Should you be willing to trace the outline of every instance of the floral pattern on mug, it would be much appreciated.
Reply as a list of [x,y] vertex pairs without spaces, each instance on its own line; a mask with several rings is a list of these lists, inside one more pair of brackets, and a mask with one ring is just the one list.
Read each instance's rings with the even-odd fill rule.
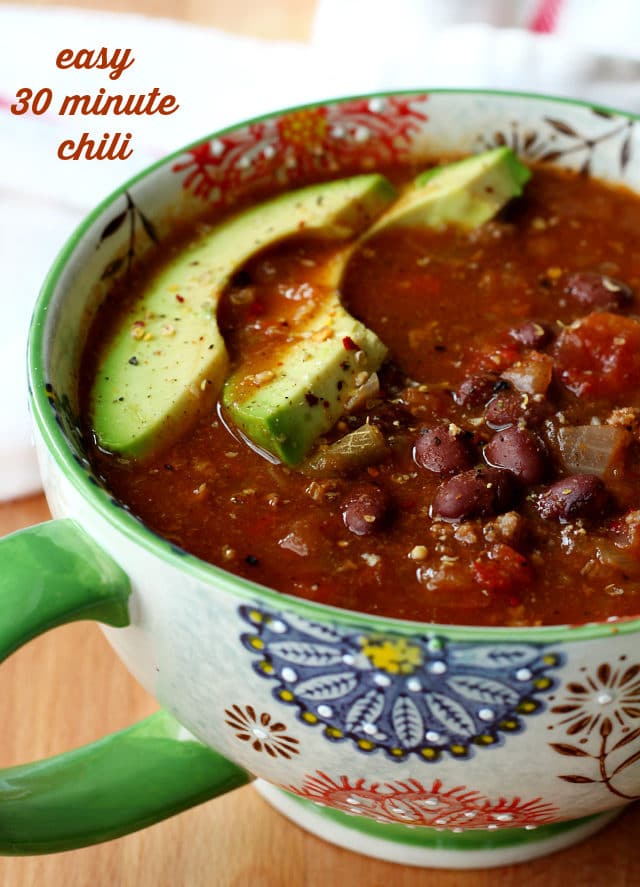
[[[553,705],[550,710],[552,714],[561,716],[556,724],[573,741],[549,743],[558,754],[579,760],[588,766],[578,768],[583,772],[559,774],[561,780],[575,784],[601,784],[611,793],[625,800],[636,800],[640,795],[625,792],[613,781],[640,759],[640,664],[626,665],[623,655],[618,666],[602,663],[592,670],[582,667],[582,680],[573,680],[565,686],[562,701]],[[553,730],[556,725],[551,725],[548,729]]]
[[267,118],[236,131],[202,143],[186,151],[187,159],[174,163],[173,172],[185,174],[182,187],[212,204],[231,202],[248,189],[273,185],[274,181],[284,185],[298,184],[312,176],[344,169],[367,171],[405,158],[414,136],[428,119],[423,107],[427,97],[420,94],[409,96],[385,96],[352,100],[335,105],[331,104],[293,110],[279,117]]
[[516,121],[512,122],[511,127],[500,130],[489,136],[482,134],[478,140],[482,149],[498,146],[507,145],[520,155],[534,161],[545,162],[557,162],[569,157],[580,160],[579,171],[586,176],[590,174],[599,145],[608,142],[616,143],[620,172],[624,173],[631,159],[632,143],[632,132],[636,121],[617,117],[606,109],[591,107],[593,118],[587,131],[560,117],[544,116],[536,126],[522,125]]
[[242,707],[234,703],[229,709],[225,709],[226,718],[225,723],[233,729],[238,739],[245,742],[249,742],[254,750],[258,752],[265,752],[272,757],[281,757],[288,759],[299,752],[298,745],[300,740],[288,735],[284,732],[287,728],[285,724],[274,720],[270,714],[266,712],[258,714],[252,705]]
[[125,191],[123,196],[126,204],[105,226],[100,235],[99,246],[126,226],[127,230],[127,240],[122,254],[111,260],[102,273],[101,280],[113,277],[120,272],[129,273],[131,269],[136,256],[136,239],[142,236],[148,241],[154,244],[158,244],[158,237],[154,226],[150,219],[134,201],[129,191]]
[[449,829],[458,832],[468,829],[489,829],[523,827],[529,829],[554,821],[557,814],[556,808],[539,797],[526,801],[516,797],[509,801],[505,798],[490,800],[479,792],[462,785],[445,790],[441,780],[435,780],[429,787],[414,779],[389,783],[370,782],[365,779],[351,779],[345,775],[333,779],[320,770],[313,775],[306,776],[301,787],[285,786],[287,790],[305,799],[349,813],[368,817],[380,822],[432,827],[440,830]]
[[351,740],[357,749],[367,754],[382,748],[391,759],[399,761],[414,753],[425,761],[436,761],[445,752],[458,759],[471,757],[474,747],[488,747],[501,743],[503,735],[524,730],[523,717],[540,711],[544,706],[538,695],[553,689],[555,681],[547,672],[561,664],[559,655],[541,645],[521,643],[457,644],[433,635],[416,638],[390,634],[384,636],[312,622],[293,614],[283,614],[242,606],[239,614],[254,630],[241,636],[245,647],[260,658],[253,664],[257,675],[278,682],[272,693],[280,701],[297,706],[300,720],[308,725],[323,724],[325,737],[334,741]]

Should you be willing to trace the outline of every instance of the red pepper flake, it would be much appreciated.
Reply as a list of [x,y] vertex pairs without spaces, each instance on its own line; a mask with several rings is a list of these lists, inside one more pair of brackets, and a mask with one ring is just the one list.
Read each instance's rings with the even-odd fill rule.
[[318,403],[319,398],[311,392],[305,393],[305,399],[308,405],[312,407]]
[[247,317],[259,317],[265,313],[266,309],[264,302],[260,300],[256,299],[250,305],[247,311]]
[[361,350],[359,345],[354,342],[350,336],[345,336],[342,340],[343,345],[346,350],[351,351],[357,351]]
[[133,322],[133,326],[136,327],[144,327],[145,325],[145,321],[141,320],[137,320]]
[[181,303],[185,302],[185,298],[180,294],[176,294],[176,300]]

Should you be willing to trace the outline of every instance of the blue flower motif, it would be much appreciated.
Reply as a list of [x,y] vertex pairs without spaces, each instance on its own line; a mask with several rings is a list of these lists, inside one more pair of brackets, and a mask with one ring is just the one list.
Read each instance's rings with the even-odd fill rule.
[[242,606],[239,614],[253,629],[241,636],[244,646],[259,657],[252,666],[258,675],[278,682],[273,691],[274,698],[298,707],[298,718],[307,725],[324,724],[324,736],[333,741],[351,740],[360,751],[371,752],[382,748],[391,759],[403,760],[412,753],[427,761],[437,761],[445,751],[457,759],[471,757],[474,746],[487,747],[502,744],[503,734],[523,731],[522,717],[541,711],[544,703],[537,696],[554,688],[555,680],[546,673],[561,664],[561,656],[538,644],[514,643],[454,643],[433,635],[415,638],[394,634],[370,634],[309,621],[299,616]]

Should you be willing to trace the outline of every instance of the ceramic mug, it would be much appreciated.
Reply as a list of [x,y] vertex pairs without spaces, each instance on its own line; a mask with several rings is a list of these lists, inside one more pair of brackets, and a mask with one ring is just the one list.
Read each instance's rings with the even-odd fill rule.
[[77,619],[96,619],[131,672],[164,708],[143,722],[70,753],[3,771],[0,786],[0,851],[11,855],[76,848],[131,832],[259,777],[262,794],[285,814],[327,840],[385,859],[426,866],[475,867],[522,861],[571,844],[600,828],[640,794],[640,619],[570,627],[480,628],[413,623],[339,610],[274,592],[200,561],[151,532],[101,486],[87,461],[77,418],[78,365],[87,328],[113,282],[170,230],[176,218],[195,217],[204,207],[229,205],[274,181],[290,187],[343,168],[368,170],[392,161],[477,151],[496,144],[510,144],[526,159],[565,166],[630,186],[640,181],[640,124],[633,116],[575,102],[488,92],[433,91],[345,99],[281,112],[233,127],[173,155],[130,181],[99,206],[72,236],[48,276],[34,314],[29,347],[31,401],[43,480],[54,520],[0,541],[0,649],[4,656],[47,628]]

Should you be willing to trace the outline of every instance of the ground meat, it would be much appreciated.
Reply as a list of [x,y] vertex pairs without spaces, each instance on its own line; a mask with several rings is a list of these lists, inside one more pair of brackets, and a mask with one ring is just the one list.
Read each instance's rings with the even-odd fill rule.
[[515,511],[510,511],[487,522],[483,528],[483,532],[484,538],[490,543],[501,542],[511,545],[516,548],[524,535],[525,523],[525,519]]
[[339,486],[335,480],[325,480],[317,481],[313,480],[305,489],[305,493],[315,501],[319,503],[332,501],[337,498],[339,490]]
[[456,540],[466,545],[472,545],[477,543],[479,537],[477,524],[472,522],[464,522],[454,527],[454,536]]
[[606,424],[623,428],[631,432],[636,440],[640,441],[640,409],[632,407],[620,407],[614,409],[606,419]]

